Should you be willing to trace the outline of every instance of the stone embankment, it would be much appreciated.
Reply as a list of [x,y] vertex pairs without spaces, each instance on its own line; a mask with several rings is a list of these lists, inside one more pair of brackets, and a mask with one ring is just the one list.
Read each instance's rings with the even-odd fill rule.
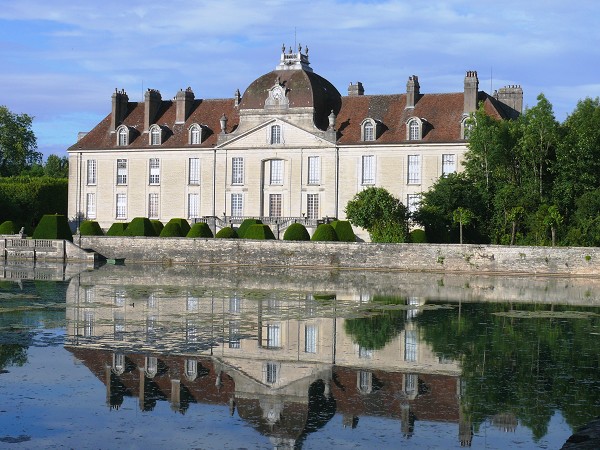
[[396,244],[317,242],[267,241],[232,239],[120,237],[105,237],[77,236],[74,241],[84,249],[93,251],[108,259],[125,259],[126,263],[136,262],[170,264],[203,264],[249,266],[296,267],[316,267],[342,269],[361,269],[461,273],[478,273],[600,276],[600,248],[578,247],[534,247],[434,244]]

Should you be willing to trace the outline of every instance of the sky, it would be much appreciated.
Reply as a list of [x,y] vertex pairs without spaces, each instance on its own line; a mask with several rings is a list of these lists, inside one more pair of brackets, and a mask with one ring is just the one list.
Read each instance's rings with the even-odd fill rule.
[[16,114],[25,113],[34,117],[33,127],[41,153],[67,156],[66,149],[76,142],[78,132],[90,130],[111,111],[111,96],[115,89],[125,89],[131,101],[140,101],[146,88],[158,89],[164,99],[172,99],[179,90],[191,87],[197,98],[230,98],[238,88],[242,93],[253,80],[275,69],[283,46],[308,46],[311,67],[345,95],[350,82],[362,81],[366,95],[404,93],[409,75],[418,75],[422,93],[461,92],[466,71],[477,70],[481,89],[489,93],[506,85],[522,85],[525,106],[535,106],[538,94],[543,93],[553,106],[557,120],[564,121],[581,99],[600,96],[600,1],[582,0],[573,3],[556,0],[452,0],[419,2],[402,0],[321,0],[317,2],[269,0],[237,1],[174,0],[157,2],[153,0],[26,0],[18,1],[0,0],[0,103]]

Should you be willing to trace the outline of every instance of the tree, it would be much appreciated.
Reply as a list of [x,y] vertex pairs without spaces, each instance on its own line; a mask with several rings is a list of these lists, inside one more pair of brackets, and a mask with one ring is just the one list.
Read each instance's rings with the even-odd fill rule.
[[453,213],[453,222],[459,225],[460,235],[460,244],[464,243],[463,242],[463,225],[469,225],[474,218],[474,213],[467,208],[459,207]]
[[37,143],[36,138],[31,128],[33,118],[25,114],[14,114],[6,106],[0,106],[0,176],[5,176],[18,175],[25,169],[36,163],[41,163],[41,153],[37,151]]
[[563,221],[563,218],[559,211],[557,206],[553,205],[548,208],[548,212],[545,218],[544,223],[547,227],[551,229],[552,242],[552,246],[556,246],[556,231]]
[[55,178],[68,178],[68,157],[60,157],[51,153],[48,157],[44,167],[44,175]]

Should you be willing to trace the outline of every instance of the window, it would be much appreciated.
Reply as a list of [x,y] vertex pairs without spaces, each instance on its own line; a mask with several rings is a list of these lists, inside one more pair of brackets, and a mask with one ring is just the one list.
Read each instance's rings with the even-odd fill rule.
[[189,193],[188,196],[188,218],[191,219],[197,218],[200,216],[199,213],[199,194],[197,193]]
[[313,324],[309,325],[307,324],[305,327],[305,353],[316,353],[317,341],[317,326]]
[[230,313],[239,314],[241,311],[241,297],[236,294],[229,298],[229,311]]
[[146,357],[145,360],[145,373],[149,378],[153,378],[157,373],[158,369],[158,362],[157,357]]
[[366,394],[372,392],[372,373],[368,371],[361,370],[358,374],[357,379],[357,385],[359,392]]
[[269,217],[282,217],[282,194],[269,194]]
[[229,321],[229,348],[239,349],[241,341],[240,334],[240,321]]
[[421,138],[420,122],[416,119],[412,119],[409,123],[409,140],[420,140]]
[[320,156],[309,156],[308,159],[308,184],[320,184]]
[[362,185],[371,185],[375,183],[375,159],[374,155],[366,155],[362,157]]
[[127,216],[127,195],[124,193],[118,193],[116,196],[116,218],[119,219],[125,219]]
[[270,185],[283,185],[283,160],[270,160]]
[[149,195],[148,210],[148,217],[154,219],[158,218],[159,214],[159,194],[157,193],[150,193]]
[[273,144],[280,144],[281,142],[281,126],[279,125],[272,125],[270,131],[271,131],[270,136],[270,143]]
[[232,193],[231,196],[231,216],[242,216],[243,214],[243,198],[241,193]]
[[159,185],[160,183],[160,160],[157,158],[151,158],[149,161],[149,184],[152,185]]
[[443,154],[442,157],[442,176],[446,176],[452,173],[456,173],[456,159],[454,154]]
[[193,381],[197,378],[198,370],[197,365],[198,367],[197,360],[191,359],[186,359],[185,362],[185,375],[188,380]]
[[194,343],[198,342],[198,328],[195,322],[196,321],[191,320],[187,319],[189,320],[186,320],[186,342],[189,343]]
[[200,185],[200,162],[199,158],[189,158],[189,179],[188,181],[190,185]]
[[85,311],[84,314],[84,337],[92,337],[94,332],[94,316],[93,312],[89,311]]
[[113,361],[112,368],[114,373],[118,375],[122,375],[124,373],[125,367],[125,355],[122,353],[114,353],[113,356]]
[[408,155],[408,184],[421,184],[421,170],[420,155]]
[[232,157],[232,184],[238,184],[240,185],[244,183],[244,159],[241,157]]
[[372,121],[368,121],[364,123],[363,130],[363,140],[366,141],[373,141],[375,140],[374,133],[374,127]]
[[415,213],[419,208],[421,198],[420,194],[408,194],[407,197],[407,204],[406,202],[407,208],[409,213]]
[[86,198],[86,218],[89,219],[95,219],[96,217],[96,194],[94,193],[87,193]]
[[404,383],[404,392],[410,396],[416,393],[418,381],[418,378],[416,374],[405,374]]
[[417,362],[417,337],[416,330],[405,330],[405,349],[404,360],[411,362]]
[[114,340],[119,341],[124,340],[125,330],[125,315],[121,312],[115,312],[114,315],[113,331],[114,335]]
[[160,145],[161,143],[161,128],[156,125],[155,125],[151,128],[150,133],[150,144],[153,145]]
[[117,140],[118,146],[127,146],[128,144],[128,129],[124,126],[123,126],[119,128],[118,133],[118,142]]
[[365,347],[359,346],[359,350],[358,352],[359,354],[359,358],[364,359],[371,359],[373,356],[373,350]]
[[117,159],[117,185],[126,185],[127,183],[127,160],[125,159]]
[[473,129],[476,124],[475,125],[475,120],[473,116],[465,116],[461,122],[461,133],[462,139],[468,140]]
[[97,181],[97,161],[95,160],[88,160],[87,163],[87,185],[96,185]]
[[186,311],[190,312],[194,312],[199,310],[199,305],[198,298],[193,296],[188,295],[186,301]]
[[191,126],[189,130],[190,134],[189,139],[190,137],[190,144],[195,145],[200,144],[201,142],[201,128],[199,125],[195,124]]
[[265,379],[266,383],[273,384],[277,383],[278,377],[278,364],[273,362],[267,362],[264,367]]
[[265,328],[266,328],[265,332],[266,339],[263,343],[264,348],[277,348],[281,347],[280,324],[268,324]]
[[319,215],[319,194],[307,194],[307,219],[317,219]]

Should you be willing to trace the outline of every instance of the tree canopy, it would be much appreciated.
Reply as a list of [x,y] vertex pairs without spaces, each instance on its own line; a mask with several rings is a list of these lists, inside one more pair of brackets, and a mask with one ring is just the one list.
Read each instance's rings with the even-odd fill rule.
[[7,177],[5,176],[19,175],[22,171],[36,163],[40,163],[43,155],[37,151],[37,143],[35,135],[32,129],[32,124],[33,118],[26,114],[16,114],[12,112],[5,106],[0,106],[0,176]]

